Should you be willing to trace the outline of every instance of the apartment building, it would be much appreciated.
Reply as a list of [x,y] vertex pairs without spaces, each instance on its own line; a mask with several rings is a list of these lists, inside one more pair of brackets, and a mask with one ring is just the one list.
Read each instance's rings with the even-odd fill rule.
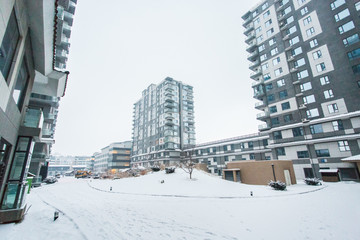
[[[64,95],[69,72],[64,71],[66,61],[73,15],[77,0],[31,0],[27,1],[15,0],[0,1],[0,119],[0,223],[18,221],[22,218],[26,204],[24,198],[27,186],[25,182],[33,155],[35,161],[31,169],[40,175],[42,165],[47,157],[53,142],[53,135],[56,107],[45,101],[57,102]],[[61,60],[56,56],[63,54]],[[62,50],[64,46],[67,50]],[[44,100],[43,104],[39,104]]]
[[175,163],[180,160],[182,149],[195,145],[195,132],[193,92],[193,87],[168,77],[157,85],[153,84],[143,91],[141,99],[134,104],[133,131],[133,137],[132,156],[131,161],[134,166],[138,165],[147,167],[156,164],[163,164],[167,165]]
[[272,159],[285,160],[292,160],[297,178],[319,176],[319,169],[339,169],[342,179],[359,179],[359,174],[353,163],[341,161],[341,159],[360,153],[360,43],[359,39],[360,13],[360,2],[356,0],[325,0],[321,1],[309,0],[268,0],[261,2],[243,16],[248,55],[253,83],[254,97],[259,100],[254,107],[260,111],[256,118],[264,122],[259,128],[260,133],[269,135],[268,147],[272,152]]
[[106,173],[108,172],[115,173],[122,169],[130,168],[130,159],[132,143],[131,141],[121,142],[113,143],[106,147],[100,150],[101,152],[94,153],[93,171],[97,173]]

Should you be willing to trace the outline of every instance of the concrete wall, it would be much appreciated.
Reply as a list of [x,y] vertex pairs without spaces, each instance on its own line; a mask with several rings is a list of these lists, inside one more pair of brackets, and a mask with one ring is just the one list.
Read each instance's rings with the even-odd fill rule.
[[[227,169],[240,169],[241,182],[246,184],[263,185],[267,185],[270,180],[274,180],[273,172],[272,168],[272,164],[274,164],[275,175],[277,180],[285,182],[284,170],[289,170],[291,179],[291,184],[296,184],[295,172],[294,171],[292,161],[287,161],[280,160],[276,161],[241,161],[231,162],[227,163]],[[225,174],[223,174],[224,179]]]

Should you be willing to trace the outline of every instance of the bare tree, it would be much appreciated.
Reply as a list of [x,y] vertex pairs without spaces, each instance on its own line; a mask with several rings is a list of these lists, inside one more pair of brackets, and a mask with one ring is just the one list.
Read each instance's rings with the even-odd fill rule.
[[189,159],[187,160],[181,161],[180,164],[180,168],[184,170],[185,172],[189,174],[190,179],[192,179],[192,175],[193,171],[196,166],[196,160],[195,162],[192,158],[192,155],[194,151],[195,150],[193,150],[189,152]]

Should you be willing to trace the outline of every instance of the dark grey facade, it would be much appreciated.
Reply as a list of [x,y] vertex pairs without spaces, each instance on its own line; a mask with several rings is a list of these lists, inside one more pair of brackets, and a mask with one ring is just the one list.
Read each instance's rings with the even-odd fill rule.
[[131,157],[132,165],[150,166],[154,164],[163,164],[168,165],[180,160],[182,149],[195,145],[195,132],[193,92],[193,87],[168,77],[158,85],[153,84],[143,91],[141,99],[134,104],[133,135],[132,158]]
[[247,47],[252,74],[254,97],[260,101],[254,106],[261,111],[256,117],[265,123],[258,127],[262,134],[269,134],[269,143],[268,148],[272,149],[272,158],[282,160],[293,160],[295,170],[297,178],[319,176],[319,169],[326,168],[339,168],[342,179],[359,179],[359,174],[352,163],[343,163],[340,159],[360,153],[360,50],[359,31],[360,21],[359,17],[360,3],[354,0],[321,1],[309,0],[270,0],[262,1],[250,11],[243,15]]

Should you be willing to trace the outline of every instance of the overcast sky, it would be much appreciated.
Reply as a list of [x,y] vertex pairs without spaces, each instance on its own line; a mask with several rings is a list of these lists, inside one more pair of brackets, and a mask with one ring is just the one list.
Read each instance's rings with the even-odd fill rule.
[[254,0],[110,0],[105,1],[91,0],[79,0],[75,13],[68,64],[69,76],[66,94],[61,101],[55,136],[55,143],[52,152],[67,155],[90,155],[113,142],[131,140],[133,109],[133,105],[141,96],[141,92],[151,84],[158,84],[168,76],[194,87],[196,142],[201,143],[258,132],[260,122],[256,120],[255,100],[251,86],[250,72],[243,32],[241,16],[260,1]]

